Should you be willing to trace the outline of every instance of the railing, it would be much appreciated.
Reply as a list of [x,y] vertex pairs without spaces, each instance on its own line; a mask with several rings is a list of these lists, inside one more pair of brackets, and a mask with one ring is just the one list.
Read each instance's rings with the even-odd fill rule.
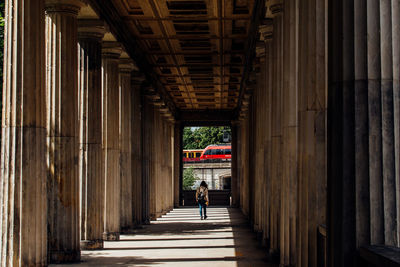
[[[208,191],[209,201],[209,205],[212,206],[230,206],[230,201],[231,191],[229,190],[210,190]],[[183,193],[183,205],[186,206],[194,206],[196,205],[196,201],[195,197],[196,191],[194,190],[184,190]]]

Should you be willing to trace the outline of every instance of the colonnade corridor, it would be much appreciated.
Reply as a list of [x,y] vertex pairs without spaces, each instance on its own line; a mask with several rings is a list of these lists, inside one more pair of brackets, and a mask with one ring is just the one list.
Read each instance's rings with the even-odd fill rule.
[[[284,267],[363,267],[400,266],[400,106],[400,0],[78,0],[5,0],[0,178],[0,267],[46,267],[52,264],[108,265],[152,265],[163,264],[193,266],[199,258],[199,264],[214,266],[222,265],[265,266],[264,256]],[[232,131],[230,204],[237,209],[210,208],[210,219],[201,222],[193,209],[183,209],[185,196],[182,159],[185,127],[229,126]]]
[[89,251],[81,251],[81,263],[64,265],[49,265],[53,267],[72,266],[191,266],[225,266],[229,267],[240,266],[261,266],[268,267],[279,266],[267,262],[265,250],[260,247],[258,241],[247,220],[242,214],[239,209],[223,207],[210,207],[207,211],[208,219],[200,220],[198,208],[177,208],[140,229],[135,229],[131,234],[121,235],[119,241],[105,241],[103,250]]

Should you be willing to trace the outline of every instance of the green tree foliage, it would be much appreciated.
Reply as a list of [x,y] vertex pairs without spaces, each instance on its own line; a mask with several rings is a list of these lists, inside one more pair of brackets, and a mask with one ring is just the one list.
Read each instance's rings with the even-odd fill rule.
[[214,144],[219,144],[223,143],[223,136],[224,132],[232,133],[230,127],[203,127],[195,128],[185,127],[183,133],[183,145],[184,149],[203,149],[209,145]]
[[189,167],[191,168],[184,169],[183,174],[183,187],[182,185],[183,190],[191,190],[194,188],[192,188],[194,184],[196,179],[195,176],[193,168]]

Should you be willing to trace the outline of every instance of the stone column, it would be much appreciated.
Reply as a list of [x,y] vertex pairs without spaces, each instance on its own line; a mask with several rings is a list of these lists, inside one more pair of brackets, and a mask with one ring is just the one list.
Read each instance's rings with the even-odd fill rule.
[[49,258],[51,262],[71,262],[80,260],[79,215],[79,188],[78,165],[78,100],[77,63],[77,15],[83,3],[77,0],[46,0],[46,19],[47,89],[47,151],[49,204],[48,209]]
[[103,124],[102,136],[103,156],[103,162],[105,177],[105,194],[104,203],[105,211],[103,240],[119,240],[120,230],[120,160],[119,137],[119,74],[119,58],[122,51],[121,46],[116,43],[103,43],[102,58],[102,66],[103,70],[102,83],[102,96],[103,100],[102,104]]
[[173,167],[174,177],[174,207],[176,208],[180,206],[180,200],[179,202],[180,196],[180,173],[182,162],[182,151],[181,143],[182,137],[181,126],[180,122],[176,122],[174,126],[174,163]]
[[390,246],[395,246],[399,245],[397,238],[397,223],[396,207],[395,154],[394,125],[394,115],[393,84],[393,52],[399,48],[399,44],[393,44],[392,37],[392,1],[388,0],[380,0],[380,36],[381,44],[380,48],[381,52],[381,91],[382,97],[381,101],[382,105],[382,168],[384,199],[384,235],[385,245]]
[[133,230],[134,226],[132,203],[133,193],[132,160],[132,131],[132,106],[131,102],[132,98],[131,77],[131,73],[134,67],[133,62],[129,59],[120,60],[119,68],[120,76],[120,90],[119,94],[120,100],[120,166],[121,192],[121,201],[120,210],[121,230],[124,232],[128,232]]
[[103,234],[104,208],[104,174],[102,164],[101,129],[101,105],[102,101],[101,94],[101,41],[105,31],[105,27],[103,22],[96,20],[83,20],[78,22],[78,54],[79,66],[78,70],[79,92],[79,119],[80,123],[79,132],[80,144],[79,167],[79,173],[81,189],[81,249],[97,249],[103,247],[102,232]]
[[354,76],[355,82],[354,86],[355,110],[354,114],[355,138],[355,180],[356,196],[355,200],[356,214],[356,242],[358,246],[365,246],[370,244],[370,229],[369,176],[369,142],[368,103],[368,86],[367,82],[368,76],[368,70],[366,62],[367,56],[367,24],[366,5],[365,1],[357,0],[354,4]]
[[272,47],[274,61],[272,79],[272,125],[271,129],[272,140],[271,147],[272,151],[271,178],[272,197],[271,222],[271,245],[270,250],[271,254],[276,254],[280,248],[280,218],[281,194],[282,160],[282,102],[283,64],[283,5],[281,0],[276,0],[274,1],[270,1],[270,8],[273,18],[273,25],[274,31]]
[[7,0],[5,12],[4,69],[1,157],[0,212],[2,234],[1,235],[1,252],[0,265],[9,267],[22,266],[47,266],[47,197],[46,186],[47,180],[45,154],[46,150],[45,97],[45,32],[44,1],[14,0]]
[[395,144],[394,148],[395,162],[395,176],[396,184],[395,188],[396,195],[397,217],[397,243],[400,247],[400,50],[395,48],[400,44],[400,3],[396,1],[393,1],[392,6],[392,37],[393,47],[392,45],[393,53],[393,85],[394,119],[394,132]]
[[238,134],[239,122],[235,121],[231,123],[232,141],[231,140],[232,146],[231,163],[232,167],[231,168],[232,172],[231,177],[231,185],[232,205],[234,207],[240,207],[240,203],[239,190],[240,190],[239,183],[239,178],[238,157]]
[[380,38],[379,29],[380,16],[379,12],[379,0],[367,1],[367,28],[368,40],[367,55],[368,77],[368,106],[369,128],[369,162],[370,184],[374,185],[370,193],[371,195],[371,238],[372,244],[383,244],[384,242],[383,205],[382,155],[382,119],[381,86],[380,82],[381,74]]
[[[328,211],[327,226],[328,266],[352,266],[356,244],[355,235],[355,227],[354,208],[356,199],[354,195],[355,162],[354,123],[354,88],[352,82],[354,78],[354,30],[351,25],[355,22],[358,28],[366,26],[353,18],[354,10],[353,1],[341,0],[331,2],[329,8],[330,25],[329,30],[329,42],[333,45],[329,46],[329,77],[328,104],[330,108],[328,114],[328,164]],[[363,49],[357,43],[358,52]],[[361,69],[357,77],[361,77]],[[299,215],[303,212],[299,209]],[[357,9],[358,13],[363,10]]]
[[133,214],[135,226],[141,224],[143,220],[142,213],[142,205],[143,207],[142,198],[142,151],[141,147],[142,141],[142,133],[141,94],[141,85],[144,79],[143,75],[138,72],[134,72],[131,77],[132,79],[131,83],[132,91],[131,98],[132,108],[132,151],[132,164],[133,186],[133,191],[134,193],[132,201],[133,201]]
[[283,38],[284,50],[283,60],[284,64],[283,85],[283,112],[282,116],[283,124],[283,164],[281,202],[281,241],[280,258],[282,266],[292,266],[296,265],[297,249],[297,205],[298,201],[297,196],[298,187],[297,166],[298,136],[297,138],[298,128],[298,88],[297,84],[298,78],[298,34],[298,9],[297,0],[288,0],[284,2],[284,34]]
[[265,72],[265,110],[264,108],[265,115],[264,152],[265,176],[264,190],[265,194],[264,204],[265,206],[265,214],[263,242],[268,246],[270,246],[271,228],[271,209],[273,205],[272,202],[272,191],[271,184],[272,174],[271,170],[272,164],[272,126],[272,93],[273,89],[272,85],[273,55],[272,45],[273,31],[273,21],[271,18],[266,21],[265,25],[261,26],[260,29],[261,38],[265,44],[265,66],[264,70]]
[[315,1],[299,0],[299,42],[298,59],[299,63],[298,96],[298,138],[299,142],[298,157],[298,188],[298,223],[298,238],[297,265],[302,266],[317,266],[318,227],[326,223],[326,166],[327,162],[326,157],[326,119],[327,105],[326,101],[327,87],[327,50],[326,29],[327,25],[326,8],[326,3],[322,1]]

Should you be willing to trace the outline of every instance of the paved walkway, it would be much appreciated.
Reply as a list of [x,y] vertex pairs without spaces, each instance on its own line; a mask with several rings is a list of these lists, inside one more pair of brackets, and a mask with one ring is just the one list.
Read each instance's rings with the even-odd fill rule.
[[82,251],[82,263],[66,265],[49,265],[53,266],[175,266],[241,266],[252,266],[276,266],[265,262],[265,251],[257,245],[256,237],[249,227],[246,220],[239,210],[228,208],[216,208],[208,208],[208,220],[201,220],[196,208],[184,208],[176,209],[141,229],[136,230],[134,235],[122,235],[120,241],[106,242],[104,250],[94,251]]

